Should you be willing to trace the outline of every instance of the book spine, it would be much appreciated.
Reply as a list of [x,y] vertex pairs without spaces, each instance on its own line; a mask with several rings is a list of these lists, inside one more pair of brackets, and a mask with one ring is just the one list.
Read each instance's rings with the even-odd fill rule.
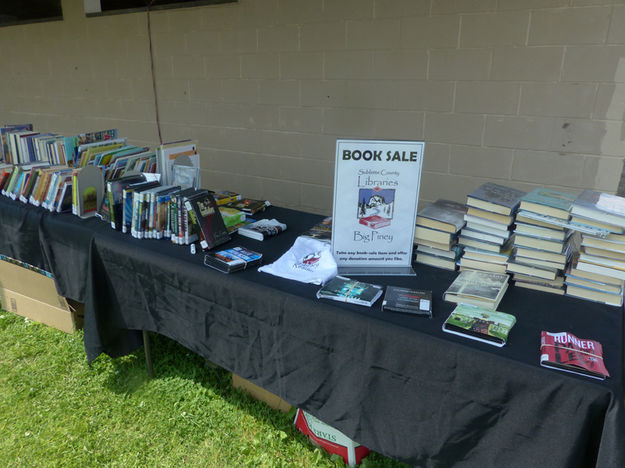
[[137,192],[132,192],[132,214],[130,224],[130,233],[132,237],[138,238],[138,221],[140,209],[140,201],[141,193]]
[[106,192],[105,196],[108,198],[109,204],[109,210],[110,224],[112,229],[116,229],[115,210],[114,203],[114,199],[112,191],[112,186],[111,182],[107,182],[106,187]]
[[182,214],[182,224],[184,233],[183,240],[183,244],[185,245],[189,245],[190,241],[189,230],[189,221],[188,210],[184,207],[183,206],[181,210]]
[[149,193],[142,193],[140,201],[139,226],[139,238],[147,238],[147,229],[149,214]]
[[122,212],[121,229],[123,234],[128,232],[127,226],[128,220],[132,212],[132,208],[131,204],[132,198],[132,191],[124,189],[122,196]]
[[177,199],[176,208],[177,212],[176,237],[176,244],[182,244],[184,240],[184,231],[182,222],[183,218],[182,212],[183,214],[182,203],[182,198],[180,195]]
[[171,200],[171,239],[173,243],[178,244],[178,239],[179,213],[178,195]]

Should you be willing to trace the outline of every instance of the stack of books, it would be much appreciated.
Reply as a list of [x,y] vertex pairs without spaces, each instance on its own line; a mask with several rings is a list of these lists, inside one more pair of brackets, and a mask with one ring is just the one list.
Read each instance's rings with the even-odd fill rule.
[[513,255],[508,262],[507,272],[512,274],[516,286],[558,294],[564,294],[564,274],[572,254],[576,251],[579,243],[579,236],[565,226],[569,224],[570,212],[575,196],[570,194],[544,188],[538,188],[523,196],[515,221],[514,248]]
[[623,302],[623,290],[625,275],[625,198],[617,196],[585,189],[576,199],[571,209],[574,222],[601,229],[596,235],[582,233],[580,254],[576,255],[566,274],[566,294],[615,306],[621,306]]
[[505,273],[513,239],[511,228],[521,199],[525,192],[512,188],[488,182],[479,187],[467,196],[467,212],[464,217],[466,225],[460,233],[459,242],[464,248],[464,254],[459,262],[460,270],[475,270]]
[[462,250],[457,244],[459,232],[465,224],[464,217],[467,208],[461,203],[440,199],[418,212],[416,220],[415,235],[415,262],[455,271],[457,260],[461,254]]

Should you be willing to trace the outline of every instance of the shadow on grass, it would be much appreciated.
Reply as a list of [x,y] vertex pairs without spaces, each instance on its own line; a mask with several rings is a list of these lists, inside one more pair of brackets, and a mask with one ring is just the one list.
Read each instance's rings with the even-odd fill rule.
[[[210,390],[227,402],[231,405],[253,416],[271,420],[282,428],[284,421],[288,416],[273,409],[263,403],[259,402],[244,392],[232,386],[231,373],[225,369],[214,365],[175,341],[158,334],[150,333],[151,350],[154,370],[154,380],[163,379],[182,379],[192,381]],[[93,370],[97,371],[97,363],[99,359],[108,359],[113,369],[105,382],[107,388],[117,394],[132,394],[150,382],[146,365],[144,350],[142,348],[129,355],[118,359],[99,358],[94,361]]]
[[[155,380],[181,379],[191,381],[209,390],[235,409],[247,414],[256,420],[262,421],[298,440],[306,446],[309,442],[307,437],[298,431],[293,424],[295,407],[287,414],[274,409],[252,397],[243,391],[232,386],[231,373],[223,368],[213,365],[200,356],[175,341],[161,335],[150,333],[150,338]],[[114,372],[110,372],[105,384],[110,390],[118,394],[132,394],[151,382],[148,376],[143,348],[122,358],[108,360]],[[403,467],[408,466],[371,451],[361,466],[390,467]],[[341,458],[333,455],[329,460],[336,466],[343,466]],[[314,446],[310,444],[310,451],[315,450]]]

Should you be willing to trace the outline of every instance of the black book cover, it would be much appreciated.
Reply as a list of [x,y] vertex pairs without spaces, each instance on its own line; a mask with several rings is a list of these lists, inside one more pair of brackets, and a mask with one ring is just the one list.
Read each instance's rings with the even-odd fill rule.
[[189,212],[190,220],[198,225],[201,234],[200,245],[204,251],[229,241],[230,237],[214,198],[208,191],[205,191],[198,196],[191,197],[185,202],[185,206]]
[[382,305],[382,310],[387,310],[432,317],[432,291],[418,290],[393,286],[387,286]]

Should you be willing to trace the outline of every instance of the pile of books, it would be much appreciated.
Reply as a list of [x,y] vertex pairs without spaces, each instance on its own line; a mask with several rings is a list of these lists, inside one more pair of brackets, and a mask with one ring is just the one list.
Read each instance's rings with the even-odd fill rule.
[[569,211],[575,196],[543,188],[538,188],[523,197],[519,213],[516,218],[514,253],[508,264],[508,271],[513,274],[513,278],[517,286],[560,294],[564,293],[563,283],[564,283],[563,273],[572,253],[576,250],[575,237],[571,237],[572,232],[564,227],[569,221]]
[[511,229],[520,200],[525,192],[512,188],[488,182],[479,187],[467,196],[467,212],[464,218],[467,224],[460,233],[459,242],[464,248],[464,254],[459,262],[460,270],[475,270],[506,273],[506,265],[511,252],[511,247],[513,240]]
[[467,208],[462,204],[454,201],[440,199],[417,213],[414,242],[416,246],[415,257],[415,262],[455,271],[457,259],[461,256],[462,249],[457,245],[459,232],[465,224],[464,217]]
[[617,196],[585,189],[577,198],[571,207],[572,220],[576,223],[593,227],[600,231],[596,234],[582,234],[580,254],[575,256],[566,274],[566,294],[615,306],[621,306],[623,302],[623,289],[625,277],[625,198]]
[[507,271],[512,274],[516,286],[558,294],[564,294],[564,273],[573,252],[577,251],[578,235],[566,227],[570,217],[569,211],[575,199],[574,195],[544,188],[538,188],[522,197],[519,211],[516,216],[516,221],[514,240],[514,254],[508,262]]

